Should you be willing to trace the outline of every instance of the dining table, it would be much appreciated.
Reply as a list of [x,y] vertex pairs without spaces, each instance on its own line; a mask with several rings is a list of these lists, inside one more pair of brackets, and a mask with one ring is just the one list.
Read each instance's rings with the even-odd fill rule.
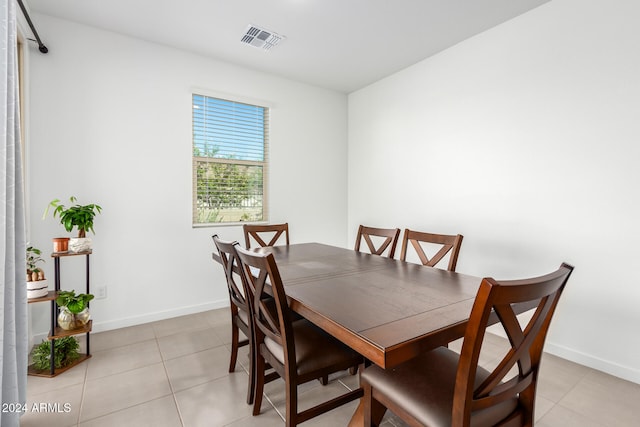
[[[288,298],[290,308],[364,356],[368,360],[385,369],[389,369],[418,355],[463,337],[472,307],[482,278],[402,261],[319,243],[303,243],[284,246],[256,248],[257,252],[273,254]],[[362,403],[350,421],[350,426],[362,425]],[[528,307],[515,308],[517,313],[525,311]],[[490,323],[497,321],[494,315]]]
[[424,352],[446,344],[463,336],[474,299],[482,279],[478,277],[462,274],[319,243],[304,243],[291,245],[257,248],[256,252],[273,253],[289,302],[290,308],[355,350],[372,362],[385,369],[395,366]]

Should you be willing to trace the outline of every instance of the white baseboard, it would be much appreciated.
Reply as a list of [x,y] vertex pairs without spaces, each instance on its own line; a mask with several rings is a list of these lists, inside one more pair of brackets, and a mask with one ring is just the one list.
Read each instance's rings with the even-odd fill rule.
[[610,361],[598,358],[591,355],[576,351],[576,350],[549,342],[545,343],[544,351],[548,353],[579,364],[598,370],[625,380],[640,384],[640,371],[631,367],[617,364]]
[[[221,300],[212,302],[169,310],[151,313],[109,321],[97,322],[94,320],[92,328],[92,333],[99,332],[128,327],[171,318],[227,307],[229,306],[229,300]],[[48,331],[43,333],[33,334],[32,339],[33,343],[38,343],[48,338]]]

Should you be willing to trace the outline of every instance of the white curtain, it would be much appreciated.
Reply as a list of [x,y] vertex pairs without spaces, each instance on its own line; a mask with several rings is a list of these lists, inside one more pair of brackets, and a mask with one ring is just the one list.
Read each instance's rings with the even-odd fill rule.
[[3,427],[19,426],[19,411],[15,411],[16,405],[5,408],[4,404],[17,404],[24,405],[26,401],[26,383],[28,350],[27,335],[27,308],[25,266],[25,224],[20,135],[17,57],[16,0],[0,0],[0,124],[3,142],[0,147],[0,317],[0,372],[2,385],[0,399],[3,405],[0,422]]

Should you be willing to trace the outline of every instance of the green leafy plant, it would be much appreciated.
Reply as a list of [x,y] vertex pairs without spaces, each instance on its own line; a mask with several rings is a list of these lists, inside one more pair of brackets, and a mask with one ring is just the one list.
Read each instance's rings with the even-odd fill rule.
[[37,248],[32,246],[28,246],[26,250],[27,280],[32,281],[40,280],[44,279],[44,275],[41,269],[36,265],[40,262],[45,262],[40,256],[42,251]]
[[[69,336],[55,340],[54,349],[54,364],[55,368],[61,368],[67,366],[77,360],[80,356],[78,351],[79,347],[79,343],[75,337]],[[41,344],[37,345],[32,352],[32,356],[34,368],[40,370],[46,370],[50,369],[51,350],[51,341],[45,341],[43,340]]]
[[94,298],[94,294],[80,294],[76,295],[74,290],[70,291],[60,291],[56,300],[56,303],[61,307],[66,307],[70,312],[74,314],[78,314],[84,310],[87,306],[88,302]]
[[[65,227],[66,231],[71,232],[76,226],[78,230],[78,237],[82,238],[86,237],[86,231],[90,231],[95,234],[93,227],[93,222],[96,215],[102,211],[101,206],[95,204],[83,205],[76,204],[69,207],[62,205],[59,199],[54,199],[47,207],[43,216],[43,220],[48,215],[49,209],[53,208],[53,217],[59,216],[61,224]],[[72,195],[69,200],[73,204],[78,200]]]

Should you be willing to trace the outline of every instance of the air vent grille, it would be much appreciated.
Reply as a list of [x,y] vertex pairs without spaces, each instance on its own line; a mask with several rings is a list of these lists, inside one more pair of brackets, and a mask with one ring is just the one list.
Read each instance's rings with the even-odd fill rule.
[[265,50],[268,50],[280,43],[285,37],[274,32],[253,25],[249,25],[246,30],[241,40],[242,43]]

